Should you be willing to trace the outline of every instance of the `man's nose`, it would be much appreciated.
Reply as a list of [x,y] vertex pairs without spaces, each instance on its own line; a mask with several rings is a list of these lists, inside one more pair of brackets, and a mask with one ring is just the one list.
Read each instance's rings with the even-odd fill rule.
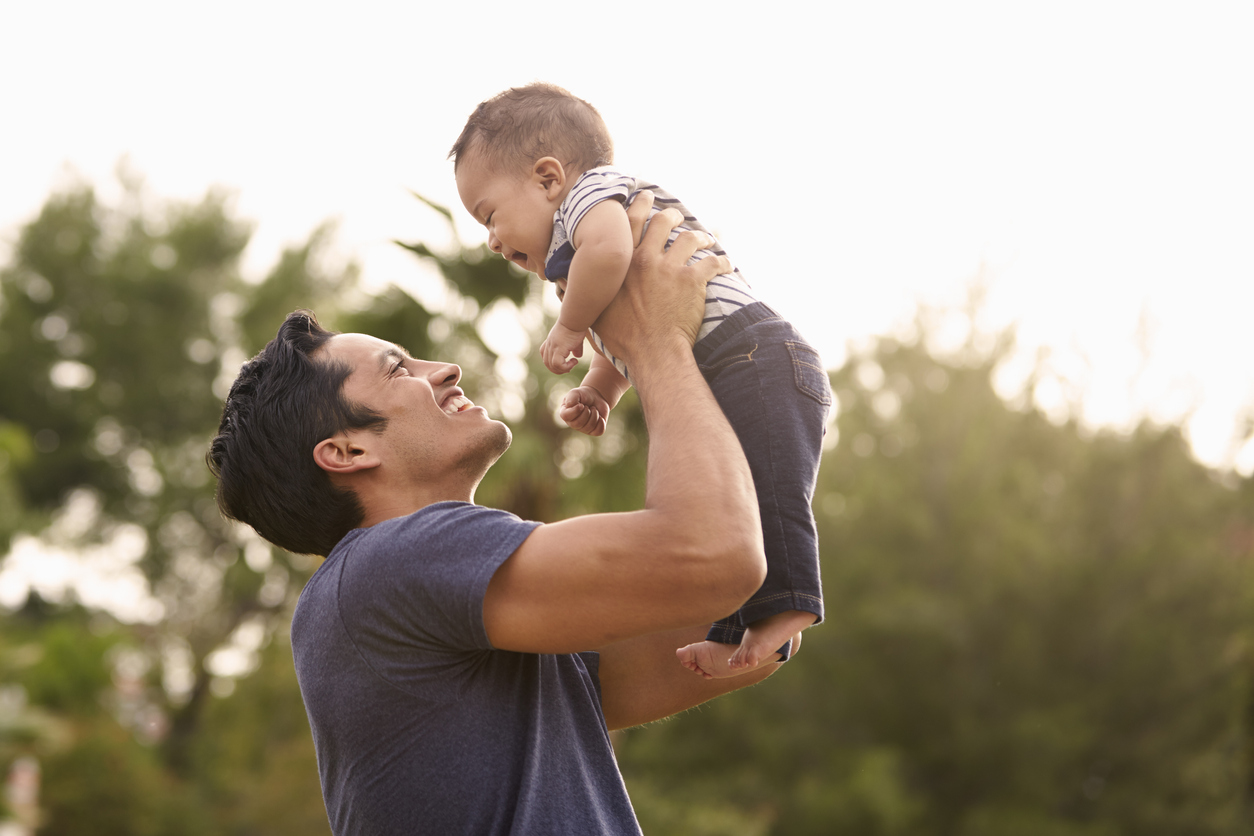
[[432,385],[451,385],[455,384],[460,380],[461,372],[460,367],[455,364],[449,363],[435,363],[428,373],[428,378]]

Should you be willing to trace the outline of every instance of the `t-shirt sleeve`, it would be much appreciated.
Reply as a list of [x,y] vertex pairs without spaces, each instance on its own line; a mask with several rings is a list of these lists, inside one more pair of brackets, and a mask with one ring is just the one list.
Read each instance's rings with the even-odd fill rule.
[[598,168],[584,173],[572,188],[560,209],[562,223],[569,239],[573,240],[578,224],[592,207],[605,200],[615,200],[625,206],[635,187],[635,179],[608,168]]
[[424,650],[439,654],[491,649],[483,622],[483,601],[487,586],[497,568],[515,551],[539,523],[524,521],[506,512],[465,503],[440,503],[405,517],[381,523],[361,534],[346,553],[339,598],[342,618],[350,636],[366,658],[396,658],[398,649]]

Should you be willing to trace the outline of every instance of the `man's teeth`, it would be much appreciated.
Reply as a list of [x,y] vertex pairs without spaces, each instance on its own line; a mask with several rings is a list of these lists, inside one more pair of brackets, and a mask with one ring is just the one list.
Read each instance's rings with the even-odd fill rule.
[[456,396],[447,402],[444,411],[449,414],[454,414],[474,405],[469,399],[464,396]]

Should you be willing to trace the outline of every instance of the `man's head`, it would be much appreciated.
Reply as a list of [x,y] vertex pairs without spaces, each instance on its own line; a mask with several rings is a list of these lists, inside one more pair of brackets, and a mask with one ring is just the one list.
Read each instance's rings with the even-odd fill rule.
[[[474,427],[452,423],[473,407],[456,386],[461,371],[454,365],[414,360],[394,345],[359,334],[336,334],[321,328],[312,312],[298,311],[288,316],[275,339],[241,369],[226,401],[218,433],[206,457],[218,481],[217,502],[225,516],[247,523],[266,539],[290,551],[325,555],[353,528],[420,508],[419,487],[448,491],[452,485],[470,486],[438,498],[469,499],[482,474],[509,444],[509,431],[477,407]],[[379,495],[388,496],[393,504],[386,509],[380,507]]]
[[553,215],[579,175],[587,169],[612,162],[612,141],[598,113],[588,103],[553,85],[539,83],[506,91],[478,105],[451,151],[461,201],[474,218],[488,228],[490,248],[527,270],[543,275],[543,264],[551,240]]

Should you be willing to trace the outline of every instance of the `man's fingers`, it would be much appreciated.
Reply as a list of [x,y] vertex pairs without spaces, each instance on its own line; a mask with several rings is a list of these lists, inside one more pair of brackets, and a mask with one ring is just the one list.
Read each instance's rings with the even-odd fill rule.
[[685,262],[699,250],[707,248],[713,245],[714,241],[708,234],[697,231],[687,230],[680,233],[676,240],[672,242],[668,251],[675,254],[675,257],[681,257]]
[[644,190],[637,193],[626,209],[631,229],[633,245],[639,245],[645,224],[648,220],[655,197],[651,191]]
[[683,214],[676,209],[668,208],[656,214],[652,218],[636,252],[654,253],[662,251],[672,230],[683,222]]
[[695,277],[704,283],[709,283],[715,276],[732,272],[732,264],[726,256],[709,256],[692,265]]

